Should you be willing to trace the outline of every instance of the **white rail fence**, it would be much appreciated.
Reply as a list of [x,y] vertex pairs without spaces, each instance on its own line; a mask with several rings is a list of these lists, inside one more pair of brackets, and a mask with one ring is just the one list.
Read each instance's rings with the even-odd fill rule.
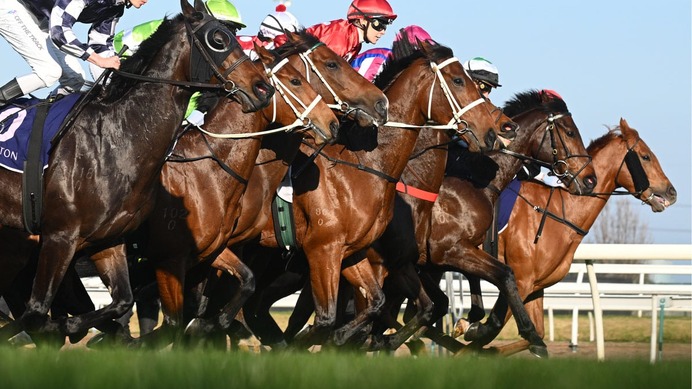
[[[581,244],[575,254],[575,260],[570,269],[570,273],[576,274],[576,281],[559,283],[545,290],[544,307],[548,312],[550,341],[554,337],[553,310],[567,310],[573,313],[572,337],[571,344],[576,347],[578,343],[577,332],[577,317],[580,310],[588,310],[592,325],[592,341],[594,327],[599,361],[605,359],[603,320],[603,311],[621,311],[650,312],[652,320],[651,331],[651,362],[656,361],[657,349],[658,314],[662,311],[669,312],[673,311],[692,312],[692,244],[655,244],[647,245],[625,244]],[[450,298],[450,325],[462,315],[465,302],[470,302],[468,283],[460,276],[449,273],[440,285]],[[99,278],[82,279],[97,308],[110,303],[110,296]],[[639,282],[630,284],[601,283],[597,282],[597,274],[640,274]],[[486,282],[481,282],[485,305],[487,309],[492,307],[497,297],[498,289]],[[681,283],[673,283],[658,279],[653,284],[646,275],[667,276],[682,276],[687,279]],[[296,304],[297,293],[277,302],[273,307],[290,308]],[[641,264],[609,264],[599,263],[605,261],[623,261],[640,260],[648,262]]]
[[[692,312],[692,245],[675,244],[638,245],[634,244],[582,244],[577,251],[569,272],[577,277],[572,281],[563,281],[545,290],[544,308],[548,313],[548,332],[550,341],[554,339],[553,311],[558,310],[572,311],[572,323],[571,346],[576,348],[578,344],[578,314],[580,310],[588,311],[591,327],[591,342],[595,336],[598,360],[603,360],[605,356],[603,321],[603,311],[626,311],[651,313],[651,363],[661,356],[662,350],[658,338],[662,331],[658,323],[658,318],[662,312]],[[449,320],[453,322],[460,317],[470,301],[468,283],[463,277],[449,273],[441,285],[450,297],[450,311]],[[598,274],[632,274],[639,275],[637,283],[608,283],[598,282]],[[493,285],[483,281],[481,285],[486,309],[493,307],[499,291]],[[611,262],[639,260],[647,262],[638,264],[618,263],[599,263],[606,260]]]

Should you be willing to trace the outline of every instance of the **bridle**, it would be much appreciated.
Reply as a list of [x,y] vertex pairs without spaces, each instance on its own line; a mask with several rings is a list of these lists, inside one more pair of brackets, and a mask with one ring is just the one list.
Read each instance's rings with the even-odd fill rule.
[[[308,116],[321,100],[322,96],[318,94],[311,103],[307,105],[287,87],[276,75],[288,62],[288,58],[284,58],[271,68],[264,67],[266,74],[271,84],[295,114],[296,120],[291,124],[281,127],[269,130],[258,132],[238,134],[217,134],[206,131],[200,126],[196,126],[200,131],[215,138],[226,139],[234,139],[247,138],[281,132],[289,132],[297,128],[310,129],[314,131],[326,140],[329,137],[321,131],[318,127],[314,125]],[[275,93],[272,98],[272,116],[270,120],[271,123],[275,122],[277,114],[277,94]],[[299,108],[303,109],[302,113]]]
[[[191,81],[181,81],[145,76],[113,69],[116,74],[124,77],[146,82],[161,83],[189,88],[220,90],[228,97],[237,93],[244,93],[228,76],[244,62],[250,59],[245,53],[225,70],[220,69],[224,60],[239,44],[235,37],[225,25],[211,15],[196,13],[197,17],[202,17],[201,22],[197,27],[193,28],[188,19],[184,18],[188,39],[191,44],[191,67],[189,77]],[[199,55],[209,67],[204,68],[197,66],[193,66],[193,55]],[[225,41],[220,41],[213,36],[221,32],[229,39]],[[219,83],[209,83],[213,75],[221,82]],[[213,44],[224,45],[218,48],[212,46]]]
[[[557,114],[551,113],[539,125],[545,124],[545,130],[538,149],[540,149],[548,136],[550,141],[551,152],[553,159],[552,163],[547,163],[532,157],[520,154],[507,149],[500,150],[503,154],[511,155],[526,162],[531,162],[547,168],[567,186],[591,163],[591,156],[587,155],[571,154],[570,151],[560,133],[558,120],[565,117],[571,117],[571,112],[565,112]],[[574,174],[567,169],[567,161],[571,158],[584,158],[588,161]],[[565,158],[561,160],[558,156],[558,140],[565,153]]]
[[[455,62],[461,64],[459,60],[455,57],[451,57],[439,64],[430,61],[430,65],[435,75],[430,87],[427,108],[427,121],[430,121],[433,104],[433,97],[437,80],[440,79],[440,87],[452,112],[452,118],[447,124],[441,125],[414,125],[405,123],[389,121],[383,126],[405,128],[420,128],[443,129],[449,129],[453,130],[460,136],[469,133],[473,136],[475,141],[479,144],[478,140],[470,129],[468,122],[461,117],[475,107],[485,102],[484,98],[480,97],[464,107],[460,104],[452,93],[450,88],[441,71],[445,67]],[[463,128],[458,128],[463,124]]]

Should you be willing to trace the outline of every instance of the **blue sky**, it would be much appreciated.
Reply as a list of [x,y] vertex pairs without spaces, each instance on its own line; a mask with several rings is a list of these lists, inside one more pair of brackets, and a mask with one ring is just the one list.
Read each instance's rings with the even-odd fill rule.
[[[502,87],[492,93],[492,101],[500,106],[514,94],[529,89],[555,89],[565,99],[586,143],[606,133],[605,125],[615,126],[624,117],[655,152],[678,192],[678,202],[664,213],[655,214],[632,198],[634,210],[639,210],[642,221],[647,222],[655,243],[691,243],[692,117],[692,49],[691,8],[689,0],[633,1],[599,1],[589,0],[561,2],[542,0],[527,0],[519,2],[389,0],[399,18],[378,45],[389,46],[397,29],[412,24],[423,26],[438,42],[450,47],[462,61],[474,56],[483,56],[498,65]],[[289,8],[305,26],[344,17],[349,4],[349,0],[294,0]],[[179,13],[179,0],[150,0],[141,10],[129,9],[120,21],[119,30],[142,22]],[[278,3],[271,0],[235,0],[247,27],[240,34],[255,35],[260,22]],[[3,55],[3,84],[13,76],[27,73],[30,67],[1,39],[0,50]],[[80,36],[86,38],[86,29]]]

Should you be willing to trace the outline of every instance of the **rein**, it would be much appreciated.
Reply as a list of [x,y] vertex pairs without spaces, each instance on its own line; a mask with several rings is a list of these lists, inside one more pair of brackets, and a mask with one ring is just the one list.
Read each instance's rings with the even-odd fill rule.
[[[279,128],[263,131],[250,133],[236,134],[220,134],[208,132],[200,126],[194,126],[200,131],[207,135],[217,138],[224,139],[241,139],[281,132],[289,132],[298,127],[311,128],[326,140],[327,136],[307,117],[321,100],[322,96],[318,94],[313,101],[309,105],[305,105],[298,97],[279,80],[276,74],[282,67],[288,63],[288,59],[285,58],[271,69],[265,68],[266,73],[271,83],[287,104],[292,110],[296,116],[296,120],[291,124]],[[276,122],[277,106],[276,93],[272,96],[273,110],[271,122]],[[302,114],[288,96],[292,97],[304,110]]]

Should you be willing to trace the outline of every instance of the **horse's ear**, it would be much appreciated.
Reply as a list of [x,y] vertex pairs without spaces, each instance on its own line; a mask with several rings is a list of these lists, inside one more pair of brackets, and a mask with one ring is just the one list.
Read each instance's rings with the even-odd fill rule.
[[627,121],[623,118],[620,118],[620,129],[627,128],[627,130],[630,130],[630,128]]
[[433,49],[432,44],[426,41],[422,41],[418,40],[419,45],[418,46],[422,52],[423,51],[426,55],[426,57],[430,58],[430,55],[433,53]]
[[264,47],[260,45],[258,45],[255,41],[254,45],[254,49],[255,51],[258,55],[261,61],[265,64],[270,64],[275,60],[274,55],[270,52]]
[[205,14],[208,14],[205,4],[202,0],[195,0],[194,5],[195,10],[199,12],[201,12]]
[[195,9],[191,6],[187,0],[181,0],[181,7],[182,13],[187,16],[188,16],[192,15],[195,11]]
[[285,30],[285,34],[289,42],[294,43],[297,41],[298,37],[298,35],[294,33],[289,30]]

